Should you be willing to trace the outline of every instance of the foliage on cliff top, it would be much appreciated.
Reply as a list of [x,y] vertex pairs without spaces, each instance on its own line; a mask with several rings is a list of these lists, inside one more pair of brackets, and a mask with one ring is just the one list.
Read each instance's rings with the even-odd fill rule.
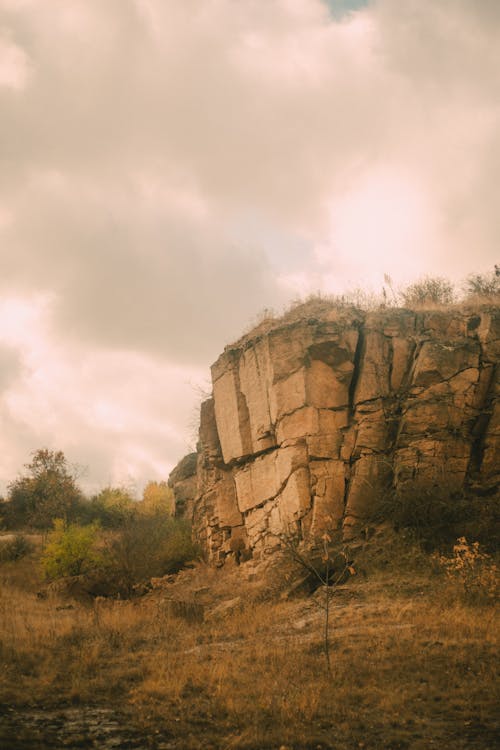
[[457,287],[444,277],[426,276],[404,287],[395,287],[389,274],[384,275],[384,285],[379,293],[369,292],[359,288],[352,289],[343,294],[330,295],[319,292],[293,301],[281,314],[269,308],[264,309],[257,317],[249,329],[234,345],[239,346],[251,339],[267,333],[282,326],[309,319],[325,319],[335,311],[340,318],[343,314],[361,318],[368,312],[381,312],[400,309],[417,311],[450,309],[459,312],[470,306],[498,305],[500,301],[500,267],[496,265],[492,272],[484,274],[471,274]]

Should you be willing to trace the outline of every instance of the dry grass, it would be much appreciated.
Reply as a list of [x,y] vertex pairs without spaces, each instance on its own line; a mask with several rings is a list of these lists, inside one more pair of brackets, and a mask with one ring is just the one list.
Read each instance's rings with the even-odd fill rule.
[[320,320],[333,320],[340,322],[349,319],[362,319],[369,313],[386,314],[400,310],[411,310],[415,312],[451,312],[458,315],[475,313],[483,309],[498,307],[500,297],[499,293],[485,294],[473,294],[458,296],[452,302],[437,302],[429,300],[406,302],[400,294],[397,300],[366,292],[361,289],[354,289],[342,295],[312,294],[306,298],[296,300],[280,313],[269,309],[264,309],[250,324],[242,337],[232,344],[229,348],[243,347],[250,341],[268,334],[272,331],[311,319]]
[[130,723],[146,728],[166,726],[172,737],[185,738],[177,747],[278,748],[320,747],[409,748],[490,748],[494,745],[496,624],[493,606],[472,609],[455,597],[443,579],[430,579],[421,573],[408,577],[380,575],[352,581],[334,598],[332,632],[332,675],[327,675],[322,650],[322,613],[313,600],[250,603],[222,619],[193,623],[172,616],[160,593],[132,602],[101,602],[89,607],[55,598],[39,601],[34,591],[20,590],[4,565],[1,569],[0,639],[3,668],[0,690],[1,705],[58,707],[69,704],[119,705],[129,713]]

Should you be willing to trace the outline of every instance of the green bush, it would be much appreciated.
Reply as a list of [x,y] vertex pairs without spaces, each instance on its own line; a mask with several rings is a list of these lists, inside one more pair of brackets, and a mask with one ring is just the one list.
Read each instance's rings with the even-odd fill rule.
[[96,523],[84,526],[76,524],[65,525],[63,519],[55,519],[54,524],[54,529],[49,535],[48,541],[43,552],[41,560],[43,570],[46,577],[52,579],[62,577],[79,575],[99,566],[102,565],[102,559],[96,549],[98,540],[99,527]]
[[83,505],[80,509],[82,517],[90,521],[96,521],[105,528],[117,529],[127,524],[134,516],[137,509],[137,505],[128,489],[121,487],[114,487],[108,486],[100,491],[97,495],[93,496],[90,501]]
[[65,525],[61,519],[56,520],[42,555],[42,566],[45,576],[50,579],[89,573],[94,585],[115,594],[130,596],[137,585],[147,583],[151,578],[177,572],[189,561],[198,556],[198,550],[191,540],[190,527],[186,522],[163,514],[147,515],[137,512],[124,521],[120,529],[104,532],[97,523],[82,525],[75,524]]

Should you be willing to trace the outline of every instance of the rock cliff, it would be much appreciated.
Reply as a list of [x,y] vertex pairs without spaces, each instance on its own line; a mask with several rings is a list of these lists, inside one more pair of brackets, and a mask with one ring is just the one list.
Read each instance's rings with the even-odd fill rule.
[[202,404],[197,454],[183,460],[170,477],[180,514],[190,516],[195,533],[211,560],[220,560],[233,553],[258,555],[279,545],[282,534],[314,539],[327,528],[341,530],[346,540],[354,536],[387,492],[417,494],[445,488],[447,492],[497,493],[500,481],[499,452],[500,424],[498,358],[500,347],[500,312],[497,306],[423,311],[388,309],[371,312],[323,304],[317,310],[303,306],[304,317],[290,316],[261,326],[235,344],[228,347],[212,367],[213,396]]

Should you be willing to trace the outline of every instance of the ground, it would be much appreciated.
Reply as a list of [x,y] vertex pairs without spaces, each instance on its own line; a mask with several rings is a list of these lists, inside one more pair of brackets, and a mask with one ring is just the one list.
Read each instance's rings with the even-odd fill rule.
[[469,602],[428,564],[398,564],[389,553],[386,561],[365,559],[354,575],[334,592],[331,602],[329,637],[331,672],[325,660],[325,590],[320,587],[313,596],[290,596],[286,575],[275,565],[263,581],[250,563],[218,570],[201,564],[174,579],[158,580],[150,594],[128,601],[71,599],[60,592],[48,591],[39,578],[36,552],[27,559],[0,564],[0,644],[3,666],[0,682],[0,746],[6,750],[46,750],[54,748],[152,748],[158,750],[196,750],[200,748],[379,750],[491,750],[498,742],[498,694],[494,678],[498,628],[492,602]]

